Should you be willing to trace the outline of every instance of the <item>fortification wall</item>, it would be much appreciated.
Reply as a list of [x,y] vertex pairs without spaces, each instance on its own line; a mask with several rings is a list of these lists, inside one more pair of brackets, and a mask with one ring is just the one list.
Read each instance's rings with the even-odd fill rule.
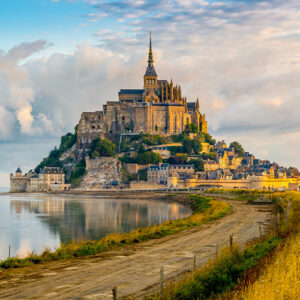
[[27,178],[23,177],[11,177],[10,180],[10,192],[13,193],[24,192],[26,191],[27,181],[28,181]]

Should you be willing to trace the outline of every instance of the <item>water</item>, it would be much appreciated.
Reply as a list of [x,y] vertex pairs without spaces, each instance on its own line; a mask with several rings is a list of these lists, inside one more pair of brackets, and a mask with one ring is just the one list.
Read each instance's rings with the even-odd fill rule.
[[8,257],[8,248],[11,244],[11,256],[24,256],[33,251],[40,253],[47,247],[53,250],[62,243],[67,243],[74,240],[99,239],[107,234],[117,232],[127,232],[139,227],[145,227],[150,225],[162,223],[166,220],[172,220],[188,216],[191,212],[189,208],[180,205],[176,203],[168,203],[156,200],[146,200],[138,199],[138,195],[134,195],[132,200],[124,199],[114,199],[110,197],[67,195],[29,194],[0,194],[0,259],[4,259]]

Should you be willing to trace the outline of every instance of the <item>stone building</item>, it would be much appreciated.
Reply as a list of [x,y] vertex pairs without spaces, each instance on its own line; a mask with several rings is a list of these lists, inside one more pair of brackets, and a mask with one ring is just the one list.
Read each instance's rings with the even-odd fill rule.
[[25,192],[27,184],[28,178],[27,174],[23,175],[21,170],[22,169],[18,168],[15,173],[15,176],[12,172],[10,175],[10,192]]
[[46,167],[38,174],[32,172],[22,175],[22,172],[20,168],[17,169],[15,175],[10,173],[10,192],[37,192],[50,191],[54,189],[65,190],[69,189],[69,185],[65,185],[65,174],[61,168],[53,167]]
[[173,81],[159,80],[154,65],[151,41],[150,35],[150,42],[147,68],[143,80],[144,84],[142,89],[121,89],[118,94],[120,101],[109,101],[104,105],[102,111],[90,112],[83,112],[79,121],[77,135],[79,144],[91,143],[97,137],[117,138],[122,134],[137,134],[143,132],[145,133],[166,135],[179,134],[184,130],[186,125],[193,123],[203,132],[207,133],[207,122],[204,115],[200,113],[199,101],[193,102],[187,102],[187,99],[182,95],[181,86],[173,84]]
[[40,173],[38,177],[42,179],[44,186],[44,190],[50,190],[52,185],[61,185],[65,184],[65,175],[62,169],[58,167],[45,167]]
[[165,163],[161,163],[161,164],[149,167],[147,173],[148,183],[153,184],[161,184],[165,185],[168,183],[168,179],[169,177],[182,179],[187,178],[193,174],[194,172],[194,165],[190,164],[176,164],[174,165]]

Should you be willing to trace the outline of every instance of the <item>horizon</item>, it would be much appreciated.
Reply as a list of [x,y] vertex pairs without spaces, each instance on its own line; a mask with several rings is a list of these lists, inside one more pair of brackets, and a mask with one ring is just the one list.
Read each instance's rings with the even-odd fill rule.
[[293,166],[300,169],[300,125],[298,75],[300,71],[299,40],[300,31],[295,29],[300,25],[298,14],[300,4],[293,0],[284,2],[278,1],[179,1],[117,1],[77,0],[73,1],[57,0],[27,0],[17,4],[10,1],[1,1],[0,6],[0,34],[4,37],[0,50],[0,187],[9,187],[9,175],[20,166],[24,173],[33,168],[59,143],[60,136],[73,131],[83,111],[101,110],[104,102],[117,100],[117,92],[123,88],[141,88],[148,52],[148,32],[152,31],[152,45],[155,67],[159,78],[173,79],[174,83],[180,85],[189,102],[199,99],[201,113],[205,113],[208,123],[208,132],[218,140],[225,140],[228,145],[233,141],[239,141],[246,151],[253,153],[257,158],[270,160],[286,167]]

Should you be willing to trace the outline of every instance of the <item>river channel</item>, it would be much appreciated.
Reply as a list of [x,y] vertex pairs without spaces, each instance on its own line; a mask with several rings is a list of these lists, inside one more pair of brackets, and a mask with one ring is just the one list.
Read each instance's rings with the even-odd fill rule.
[[128,232],[136,228],[149,226],[162,223],[167,220],[173,220],[191,215],[190,209],[177,203],[167,203],[159,200],[139,199],[139,195],[133,195],[131,199],[117,199],[110,196],[55,195],[47,194],[0,194],[0,259],[6,259],[8,255],[9,244],[11,251],[11,256],[18,256],[22,257],[33,251],[40,254],[46,247],[53,250],[62,243],[67,243],[73,240],[81,240],[98,239],[110,233],[119,233]]

